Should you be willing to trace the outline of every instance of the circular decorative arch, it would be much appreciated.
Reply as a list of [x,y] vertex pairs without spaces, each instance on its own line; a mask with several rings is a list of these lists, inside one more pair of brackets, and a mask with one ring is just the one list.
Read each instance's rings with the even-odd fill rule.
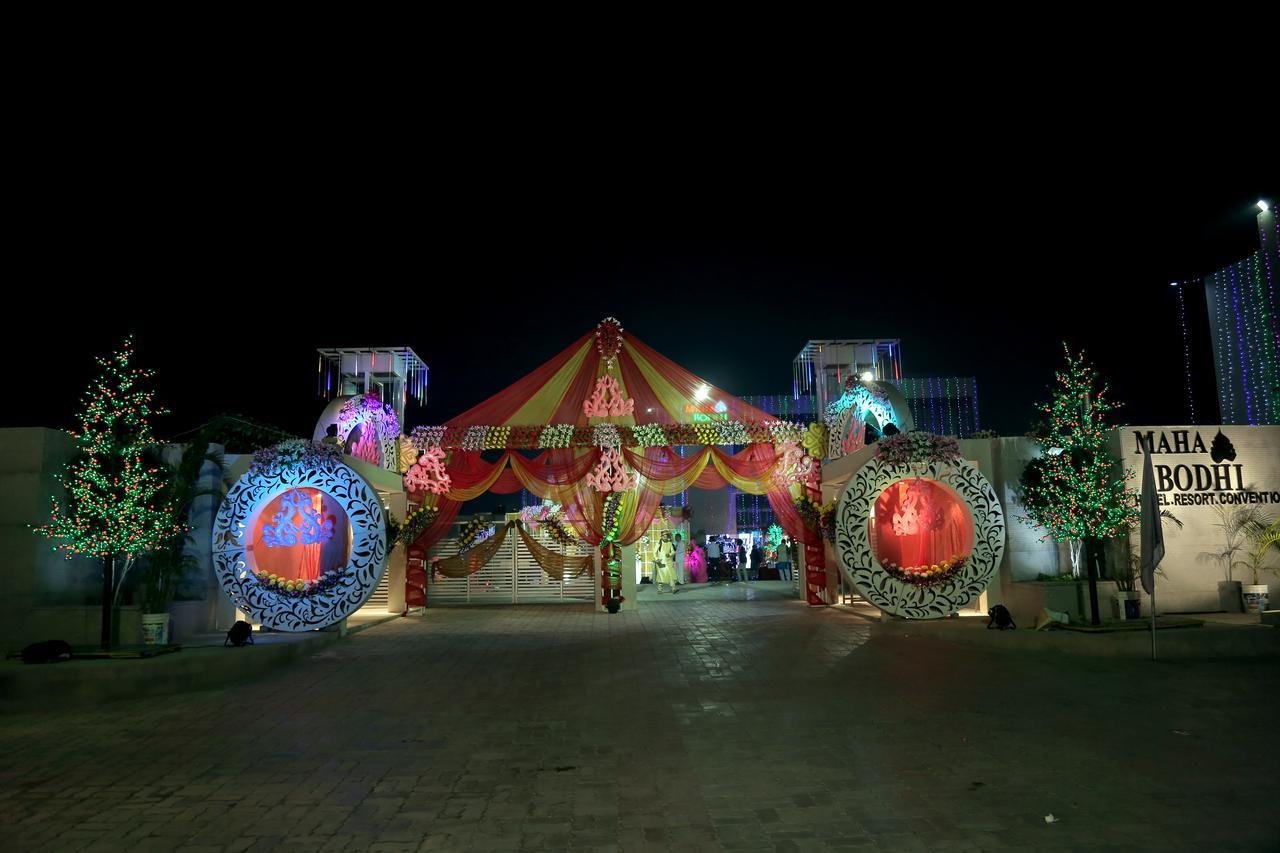
[[839,399],[828,405],[824,418],[829,426],[828,459],[840,458],[858,448],[850,446],[851,431],[868,423],[882,433],[886,425],[892,424],[901,432],[910,432],[915,426],[905,399],[895,386],[884,382],[858,380],[851,377],[846,383],[844,394]]
[[400,462],[397,441],[400,434],[399,420],[392,405],[383,402],[375,390],[347,398],[336,413],[337,437],[346,446],[348,454],[388,470],[398,471]]
[[[839,559],[862,596],[884,612],[912,619],[940,618],[971,604],[987,587],[997,571],[1003,553],[1006,535],[1004,513],[993,488],[979,470],[964,462],[938,462],[889,465],[874,457],[852,477],[839,502],[836,518],[835,547]],[[880,565],[873,554],[868,527],[877,500],[892,484],[917,477],[940,484],[964,503],[972,524],[972,549],[961,569],[938,583],[922,585],[893,576]]]
[[[376,587],[385,568],[388,553],[384,513],[378,493],[352,468],[335,460],[312,457],[284,463],[255,464],[235,483],[218,510],[213,529],[213,562],[220,585],[235,604],[256,622],[281,631],[301,631],[323,628],[336,623],[362,606]],[[344,565],[327,573],[306,589],[291,589],[261,580],[253,571],[251,551],[262,523],[257,520],[263,509],[284,505],[288,513],[300,505],[298,496],[313,497],[323,510],[326,500],[343,513],[352,533]],[[268,547],[306,547],[306,539],[282,537],[273,532]]]

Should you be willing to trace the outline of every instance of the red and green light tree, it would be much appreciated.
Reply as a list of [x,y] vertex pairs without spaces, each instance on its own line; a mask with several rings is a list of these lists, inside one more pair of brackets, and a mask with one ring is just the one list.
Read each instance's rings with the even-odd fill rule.
[[1047,417],[1042,434],[1036,437],[1043,453],[1027,465],[1021,477],[1021,501],[1026,512],[1026,521],[1045,528],[1056,541],[1084,540],[1091,552],[1088,562],[1091,590],[1096,589],[1096,568],[1101,541],[1122,535],[1139,523],[1138,494],[1126,488],[1127,472],[1119,469],[1107,450],[1108,416],[1121,405],[1110,400],[1107,385],[1101,381],[1095,368],[1086,361],[1083,351],[1074,357],[1064,344],[1067,368],[1057,373],[1052,401],[1038,407]]
[[154,404],[154,392],[148,386],[154,372],[131,367],[134,351],[131,337],[112,356],[97,359],[102,371],[82,398],[82,410],[77,416],[80,428],[70,433],[77,447],[77,456],[58,477],[68,494],[65,502],[54,497],[50,522],[34,530],[54,542],[54,548],[70,555],[96,556],[103,561],[103,608],[102,647],[110,646],[112,603],[120,581],[138,556],[160,546],[186,530],[185,522],[166,499],[167,471],[146,461],[158,443],[148,419],[167,412]]

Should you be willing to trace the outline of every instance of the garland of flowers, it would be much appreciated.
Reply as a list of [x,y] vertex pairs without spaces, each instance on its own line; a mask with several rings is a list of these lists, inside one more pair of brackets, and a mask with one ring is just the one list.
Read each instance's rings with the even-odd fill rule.
[[661,424],[648,424],[638,425],[632,429],[634,446],[639,447],[645,447],[666,446],[668,442],[667,436]]
[[493,522],[485,515],[480,515],[472,518],[464,525],[458,539],[459,554],[465,552],[483,538],[487,538],[484,534],[493,527]]
[[545,531],[552,540],[561,545],[572,546],[576,544],[578,540],[565,526],[563,509],[560,504],[552,503],[545,503],[541,505],[525,507],[520,514],[520,519],[529,532],[536,534],[540,528]]
[[447,428],[443,426],[417,426],[411,431],[409,439],[413,446],[420,451],[426,450],[427,448],[440,446]]
[[619,321],[610,315],[598,323],[595,332],[597,350],[607,366],[611,367],[614,360],[621,350],[622,346],[622,334],[623,329]]
[[540,448],[560,449],[569,448],[573,438],[574,426],[567,424],[556,424],[543,427],[538,444]]
[[899,566],[886,558],[880,561],[884,572],[901,581],[921,587],[930,587],[946,582],[961,571],[967,562],[968,556],[953,555],[950,559],[944,560],[937,564],[914,566]]
[[337,420],[339,438],[345,441],[348,435],[358,423],[374,422],[378,429],[379,437],[398,435],[400,430],[399,423],[394,408],[389,404],[384,404],[377,391],[370,391],[355,397],[343,404],[338,413]]
[[[642,424],[634,426],[607,423],[588,426],[566,424],[499,426],[414,427],[409,442],[420,451],[435,447],[447,450],[554,449],[613,447],[639,448],[687,445],[734,446],[756,443],[793,443],[816,447],[823,438],[823,425],[803,427],[799,424],[777,421],[753,422],[720,421],[691,424]],[[821,452],[812,455],[821,459]]]
[[953,463],[961,459],[961,454],[958,442],[955,438],[919,431],[915,431],[879,439],[876,445],[876,454],[883,464],[895,466],[908,464]]
[[834,501],[821,506],[819,514],[819,528],[824,538],[834,545],[836,536],[836,505]]
[[420,537],[435,520],[438,512],[435,508],[422,506],[409,514],[401,524],[396,540],[398,543],[409,546],[416,542]]
[[295,439],[255,451],[252,458],[251,469],[254,473],[300,467],[317,468],[327,468],[342,462],[343,451],[340,445]]
[[621,494],[617,492],[610,492],[605,499],[602,508],[602,538],[600,546],[603,568],[601,575],[602,597],[600,603],[612,612],[616,611],[624,599],[621,593],[621,548],[617,541],[619,534],[619,522],[621,511]]
[[618,429],[612,424],[603,423],[605,424],[598,424],[593,427],[593,445],[600,448],[617,448],[621,446],[621,440]]
[[317,595],[340,584],[344,573],[339,570],[331,570],[324,573],[315,581],[285,578],[277,574],[255,569],[252,575],[257,583],[263,587],[279,594],[293,598],[301,598]]

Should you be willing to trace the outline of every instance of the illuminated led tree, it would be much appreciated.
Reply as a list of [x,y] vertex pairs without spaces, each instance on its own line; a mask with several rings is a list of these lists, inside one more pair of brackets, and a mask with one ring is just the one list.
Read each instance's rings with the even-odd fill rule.
[[1106,449],[1107,416],[1120,406],[1107,397],[1108,388],[1082,354],[1073,357],[1065,347],[1066,369],[1056,374],[1057,384],[1050,402],[1039,407],[1048,416],[1042,436],[1036,436],[1042,452],[1040,457],[1031,461],[1021,475],[1022,503],[1026,511],[1026,521],[1045,528],[1056,541],[1082,540],[1085,544],[1093,622],[1098,622],[1096,585],[1103,541],[1124,534],[1139,522],[1138,495],[1125,487],[1127,472],[1118,470]]
[[131,337],[110,357],[97,359],[103,369],[83,397],[78,430],[70,433],[77,446],[77,456],[58,477],[68,493],[65,503],[54,497],[50,522],[35,531],[54,541],[54,548],[68,554],[99,556],[103,563],[102,646],[108,649],[111,635],[111,610],[118,585],[135,559],[186,531],[168,498],[166,472],[147,463],[146,455],[157,443],[149,422],[151,416],[167,413],[153,404],[154,392],[146,386],[154,373],[130,367],[134,352]]

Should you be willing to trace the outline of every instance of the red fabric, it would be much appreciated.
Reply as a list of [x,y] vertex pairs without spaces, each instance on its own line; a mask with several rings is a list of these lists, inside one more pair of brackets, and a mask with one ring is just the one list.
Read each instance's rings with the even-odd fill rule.
[[757,443],[748,445],[736,454],[730,455],[718,448],[712,447],[712,453],[736,475],[745,479],[762,480],[770,476],[777,459],[777,452],[772,444]]
[[786,533],[793,541],[806,545],[816,545],[821,547],[821,537],[820,533],[805,526],[801,517],[797,511],[790,492],[785,488],[776,488],[767,493],[767,499],[775,517]]
[[445,426],[502,425],[511,417],[556,374],[587,341],[594,338],[594,330],[582,336],[553,358],[512,385],[446,422]]
[[622,448],[622,453],[626,462],[644,478],[664,481],[682,477],[700,462],[706,448],[691,456],[681,457],[673,447],[645,447],[641,454],[627,448]]
[[[565,506],[565,517],[583,540],[592,545],[598,545],[603,541],[602,518],[604,501],[607,496],[584,484],[575,491],[574,498]],[[662,495],[641,488],[636,497],[636,510],[631,524],[625,529],[619,531],[618,542],[625,545],[636,541],[647,532],[660,507]]]
[[442,539],[445,533],[451,528],[459,513],[462,502],[451,500],[441,495],[436,504],[437,515],[435,519],[411,546],[415,549],[419,549],[424,553]]
[[[624,335],[624,345],[620,360],[624,362],[630,358],[626,347],[632,347],[665,379],[685,398],[692,401],[697,391],[704,383],[700,378],[646,345],[628,333]],[[708,386],[710,398],[716,400],[724,400],[728,408],[728,417],[732,420],[751,422],[775,420],[775,418],[714,386]],[[662,406],[656,406],[654,414],[645,411],[649,406],[640,406],[640,398],[636,397],[636,423],[663,422],[656,417]],[[629,380],[627,384],[628,394],[636,395]],[[683,421],[683,413],[675,413]]]
[[655,423],[668,424],[681,422],[678,417],[673,417],[665,408],[636,364],[633,358],[624,348],[617,358],[626,393],[635,400],[634,417],[637,424]]
[[600,452],[597,448],[584,452],[567,449],[550,449],[530,459],[515,453],[511,454],[510,465],[519,467],[525,475],[537,480],[549,487],[561,487],[576,484],[592,471],[599,460]]
[[600,363],[600,356],[598,351],[593,345],[570,383],[563,398],[558,405],[549,423],[587,425],[588,419],[583,411],[583,401],[593,392]]

